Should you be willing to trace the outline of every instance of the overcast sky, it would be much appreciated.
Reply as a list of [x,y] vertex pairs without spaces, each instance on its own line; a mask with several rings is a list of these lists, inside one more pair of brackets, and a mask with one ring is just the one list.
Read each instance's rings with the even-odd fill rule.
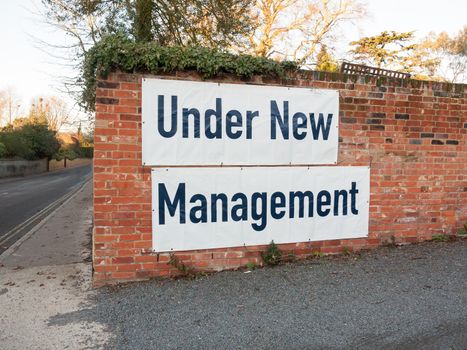
[[[59,83],[59,76],[66,74],[66,68],[57,64],[53,58],[39,49],[31,36],[39,37],[46,41],[58,43],[65,41],[63,34],[41,24],[41,18],[34,14],[40,6],[40,0],[0,0],[0,90],[9,86],[14,87],[16,93],[22,97],[22,106],[28,106],[32,98],[39,95],[60,95],[71,103],[70,99],[58,91]],[[346,26],[344,31],[343,45],[362,36],[375,35],[384,30],[409,31],[416,30],[416,37],[421,37],[432,31],[438,32],[445,31],[453,35],[466,24],[467,1],[463,0],[367,0],[367,7],[370,16],[355,26]]]

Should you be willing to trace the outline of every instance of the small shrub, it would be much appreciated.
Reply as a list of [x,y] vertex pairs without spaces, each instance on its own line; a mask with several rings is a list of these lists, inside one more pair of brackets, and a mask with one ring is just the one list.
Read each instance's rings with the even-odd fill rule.
[[459,229],[458,234],[461,235],[467,235],[467,223],[465,223],[463,228]]
[[436,234],[432,236],[432,241],[439,242],[445,242],[449,240],[449,237],[447,235],[441,234]]
[[293,253],[289,253],[287,257],[287,261],[290,262],[295,262],[297,259],[296,255]]
[[343,249],[343,254],[348,256],[349,254],[350,256],[350,248],[348,246],[344,246]]
[[271,241],[266,251],[261,253],[261,256],[263,260],[266,265],[273,266],[277,265],[281,262],[282,254],[282,253],[278,247],[274,242],[275,241]]
[[247,269],[247,270],[251,271],[255,270],[257,266],[256,264],[252,262],[248,262],[245,266]]
[[312,253],[312,255],[314,258],[318,258],[318,259],[324,256],[324,254],[320,251],[316,251]]
[[194,269],[191,267],[187,266],[178,259],[175,254],[171,254],[170,257],[168,264],[176,268],[182,275],[182,276],[186,276],[193,275],[194,273]]

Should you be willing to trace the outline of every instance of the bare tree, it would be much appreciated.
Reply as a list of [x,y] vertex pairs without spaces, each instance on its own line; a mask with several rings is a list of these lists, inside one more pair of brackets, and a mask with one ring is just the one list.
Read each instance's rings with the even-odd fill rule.
[[5,91],[0,91],[0,127],[2,126],[4,122],[8,119],[5,112],[7,104],[7,99]]
[[78,55],[78,60],[91,47],[98,42],[102,35],[107,32],[116,29],[118,20],[126,6],[127,1],[123,0],[42,0],[43,8],[41,14],[44,19],[45,23],[65,33],[70,39],[69,44],[55,47],[72,50]]
[[18,96],[15,92],[14,88],[8,87],[0,92],[0,126],[4,124],[11,124],[16,117],[20,106],[20,100]]
[[39,38],[31,34],[37,44],[38,47],[49,54],[55,62],[69,68],[73,72],[69,75],[58,77],[62,84],[61,90],[75,97],[80,93],[82,86],[79,75],[81,64],[85,55],[90,48],[97,43],[104,34],[116,28],[119,16],[125,5],[126,0],[41,0],[42,4],[38,14],[45,24],[65,34],[66,38],[65,42],[56,43],[52,42],[46,42]]
[[333,37],[337,29],[342,22],[349,21],[360,18],[366,13],[362,4],[356,0],[258,0],[254,12],[257,24],[256,29],[249,37],[249,44],[247,51],[261,57],[275,57],[294,60],[302,64],[315,63],[317,54],[323,44],[327,44]]
[[451,36],[444,32],[439,34],[429,33],[427,37],[423,38],[418,45],[417,54],[422,57],[425,61],[430,60],[435,63],[428,69],[419,69],[420,74],[426,74],[430,77],[438,78],[445,81],[453,83],[458,82],[462,83],[466,81],[467,77],[467,25],[462,28],[457,35]]
[[47,117],[49,128],[58,132],[63,128],[61,127],[69,126],[74,123],[74,119],[72,115],[70,110],[65,102],[56,96],[52,96],[45,99],[45,108],[47,112]]
[[63,100],[56,96],[48,96],[44,98],[41,97],[34,99],[31,105],[30,118],[34,118],[40,120],[42,120],[48,124],[49,129],[58,132],[64,127],[69,126],[74,124],[75,120],[72,114],[71,110]]

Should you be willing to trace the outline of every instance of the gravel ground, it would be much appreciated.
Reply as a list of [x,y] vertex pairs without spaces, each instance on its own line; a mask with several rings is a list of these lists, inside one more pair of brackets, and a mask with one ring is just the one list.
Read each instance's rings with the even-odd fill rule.
[[101,289],[93,295],[88,308],[65,314],[60,314],[49,319],[49,324],[60,326],[72,323],[93,322],[103,325],[113,338],[105,347],[115,349],[213,349],[217,348],[236,349],[355,349],[467,349],[467,240],[447,243],[427,243],[403,247],[383,248],[357,256],[322,259],[270,268],[260,269],[247,273],[243,271],[226,272],[196,279],[160,280]]

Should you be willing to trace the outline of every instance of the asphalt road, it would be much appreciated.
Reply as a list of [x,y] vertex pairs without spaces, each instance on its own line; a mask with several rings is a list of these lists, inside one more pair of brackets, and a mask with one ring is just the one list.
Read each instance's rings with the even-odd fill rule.
[[90,165],[81,167],[63,170],[25,178],[0,180],[0,254],[10,246],[26,232],[20,232],[11,239],[6,241],[2,239],[8,232],[26,221],[34,215],[62,197],[66,194],[80,186],[88,179],[92,176],[92,167]]

